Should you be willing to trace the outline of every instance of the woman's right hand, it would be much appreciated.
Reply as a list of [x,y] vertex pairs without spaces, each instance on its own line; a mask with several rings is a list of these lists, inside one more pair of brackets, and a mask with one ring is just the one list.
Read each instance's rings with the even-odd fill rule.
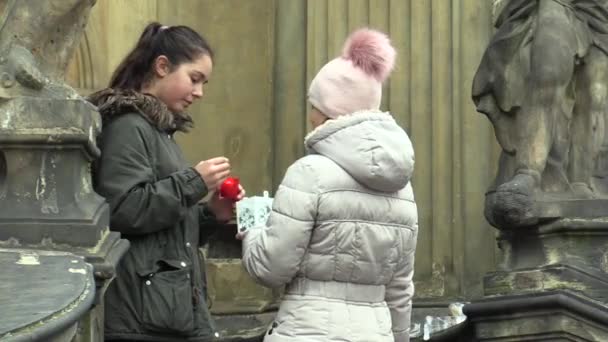
[[216,190],[221,184],[230,174],[230,167],[229,160],[224,157],[218,157],[199,162],[195,167],[196,170],[199,174],[210,192]]

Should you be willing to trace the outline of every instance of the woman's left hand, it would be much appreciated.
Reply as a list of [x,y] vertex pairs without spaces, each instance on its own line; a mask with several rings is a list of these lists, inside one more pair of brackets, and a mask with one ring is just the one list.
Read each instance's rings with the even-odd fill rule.
[[[215,216],[217,221],[224,223],[232,219],[234,214],[235,203],[233,200],[221,197],[218,190],[213,196],[209,202],[208,205],[209,210],[211,210]],[[246,191],[240,184],[239,187],[240,192],[237,197],[237,201],[239,201],[245,197]]]

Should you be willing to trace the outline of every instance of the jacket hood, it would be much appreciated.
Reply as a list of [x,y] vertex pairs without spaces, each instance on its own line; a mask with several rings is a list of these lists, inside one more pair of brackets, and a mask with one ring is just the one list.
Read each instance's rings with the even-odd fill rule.
[[371,189],[384,192],[396,192],[405,187],[411,178],[414,166],[414,151],[409,138],[405,131],[398,125],[390,114],[377,111],[361,111],[348,115],[340,116],[336,119],[328,120],[306,136],[305,145],[308,152],[324,155],[334,161],[360,183]]

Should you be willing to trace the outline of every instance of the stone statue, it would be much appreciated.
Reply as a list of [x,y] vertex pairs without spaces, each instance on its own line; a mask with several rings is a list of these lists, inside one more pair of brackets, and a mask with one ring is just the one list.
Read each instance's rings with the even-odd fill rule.
[[[101,128],[100,116],[95,107],[82,98],[64,82],[64,74],[85,28],[89,13],[96,0],[0,0],[0,268],[6,269],[23,255],[27,258],[12,272],[6,272],[0,281],[9,292],[4,294],[6,304],[0,313],[0,340],[8,336],[9,340],[103,341],[103,298],[105,290],[115,275],[116,265],[129,247],[128,241],[120,238],[119,233],[109,231],[109,209],[103,198],[94,192],[91,181],[90,162],[101,154],[96,145],[96,137]],[[33,298],[30,292],[18,290],[40,280],[36,272],[42,272],[52,294]],[[77,286],[60,287],[69,278]]]
[[605,153],[608,145],[605,123],[608,110],[608,0],[495,0],[494,5],[496,31],[482,59],[474,79],[472,94],[477,110],[487,116],[493,125],[496,137],[502,149],[497,176],[486,196],[485,216],[496,227],[511,228],[536,224],[545,220],[581,215],[585,217],[600,216],[608,213],[608,207],[603,200],[608,198],[608,164]]
[[97,0],[0,0],[0,9],[2,13],[0,20],[0,98],[10,98],[18,96],[44,96],[62,98],[71,98],[77,96],[75,92],[63,82],[64,73],[85,28],[90,10]]

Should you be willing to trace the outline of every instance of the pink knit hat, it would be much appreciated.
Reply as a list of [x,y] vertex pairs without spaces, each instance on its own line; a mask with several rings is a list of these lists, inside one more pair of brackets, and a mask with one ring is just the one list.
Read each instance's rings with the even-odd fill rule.
[[346,41],[341,56],[334,59],[325,65],[312,80],[309,90],[308,97],[310,103],[328,117],[333,118],[342,115],[350,114],[362,110],[378,110],[380,105],[382,93],[382,84],[390,74],[394,65],[396,53],[387,36],[379,31],[368,29],[359,29],[351,34]]

